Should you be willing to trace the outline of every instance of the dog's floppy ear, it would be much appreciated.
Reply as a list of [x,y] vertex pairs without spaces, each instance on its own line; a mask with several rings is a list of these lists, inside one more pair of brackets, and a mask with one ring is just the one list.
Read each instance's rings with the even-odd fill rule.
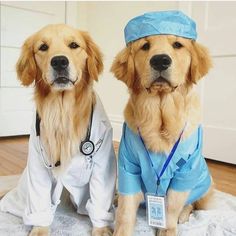
[[103,65],[102,54],[100,50],[96,44],[94,42],[90,36],[87,32],[82,32],[80,31],[86,43],[86,51],[88,55],[87,62],[87,70],[90,77],[91,78],[97,81],[98,80],[98,76],[103,70]]
[[192,42],[192,50],[191,54],[192,56],[191,60],[190,73],[190,81],[194,83],[197,83],[198,81],[199,80],[208,73],[209,69],[212,67],[212,63],[211,58],[207,49],[203,46],[196,42]]
[[35,36],[31,36],[23,43],[21,54],[17,62],[16,66],[16,70],[18,78],[24,86],[28,86],[33,83],[33,82],[36,78],[37,74],[37,67],[35,61],[33,50],[33,37]]
[[111,70],[111,71],[115,76],[117,79],[123,81],[129,88],[133,88],[135,77],[135,69],[134,62],[133,58],[131,54],[131,48],[132,47],[128,46],[125,48],[120,52],[118,54],[115,58],[112,65]]

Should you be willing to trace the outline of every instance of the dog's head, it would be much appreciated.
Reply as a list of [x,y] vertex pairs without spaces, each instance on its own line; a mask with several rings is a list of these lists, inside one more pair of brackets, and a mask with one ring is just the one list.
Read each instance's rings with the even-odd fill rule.
[[181,37],[170,35],[155,35],[139,39],[131,43],[117,55],[112,65],[111,71],[113,72],[116,78],[125,82],[132,92],[137,93],[146,89],[150,92],[162,91],[163,92],[172,92],[176,88],[183,85],[190,85],[199,81],[199,79],[206,75],[211,65],[211,60],[209,55],[207,49],[195,41]]
[[57,25],[48,25],[27,39],[23,45],[21,54],[16,66],[18,78],[20,79],[23,85],[28,86],[35,81],[36,85],[40,84],[55,90],[64,90],[71,89],[83,80],[88,80],[87,82],[98,79],[98,75],[103,70],[102,56],[98,48],[89,35],[85,32],[79,31],[73,28],[63,24],[59,24]]

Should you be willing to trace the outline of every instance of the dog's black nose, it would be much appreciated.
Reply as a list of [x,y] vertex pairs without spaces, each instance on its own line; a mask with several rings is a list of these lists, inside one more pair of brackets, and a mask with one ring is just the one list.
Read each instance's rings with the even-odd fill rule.
[[51,61],[51,66],[56,70],[62,70],[67,68],[69,64],[69,59],[68,61],[67,57],[63,56],[56,56],[52,58]]
[[166,54],[160,54],[153,56],[150,60],[150,64],[153,69],[160,71],[166,70],[171,64],[172,62],[171,58]]

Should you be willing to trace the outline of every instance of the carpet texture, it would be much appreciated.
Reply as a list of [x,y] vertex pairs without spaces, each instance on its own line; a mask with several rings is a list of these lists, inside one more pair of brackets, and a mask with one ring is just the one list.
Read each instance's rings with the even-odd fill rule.
[[[178,236],[236,236],[236,197],[228,194],[217,191],[216,194],[216,207],[214,210],[202,211],[194,211],[191,215],[189,220],[190,221],[178,226]],[[91,235],[91,224],[89,218],[85,216],[78,215],[70,204],[62,205],[58,207],[51,229],[51,236],[87,236]],[[29,232],[31,228],[23,225],[22,219],[6,213],[0,212],[0,236],[26,236]],[[145,209],[139,209],[137,221],[134,236],[154,236],[154,230],[146,225]]]

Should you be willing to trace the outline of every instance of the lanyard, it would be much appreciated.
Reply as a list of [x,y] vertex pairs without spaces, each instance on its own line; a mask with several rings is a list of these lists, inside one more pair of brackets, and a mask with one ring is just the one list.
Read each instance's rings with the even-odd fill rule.
[[160,172],[160,174],[159,175],[157,171],[154,167],[154,165],[150,156],[150,154],[145,144],[140,132],[139,127],[138,130],[139,136],[141,140],[146,152],[152,167],[154,169],[157,179],[157,183],[156,181],[157,186],[156,195],[157,193],[158,187],[160,184],[160,180],[165,171],[173,156],[176,150],[181,139],[181,138],[186,126],[186,123],[184,127],[182,130],[178,139],[171,150],[171,151],[166,160]]

